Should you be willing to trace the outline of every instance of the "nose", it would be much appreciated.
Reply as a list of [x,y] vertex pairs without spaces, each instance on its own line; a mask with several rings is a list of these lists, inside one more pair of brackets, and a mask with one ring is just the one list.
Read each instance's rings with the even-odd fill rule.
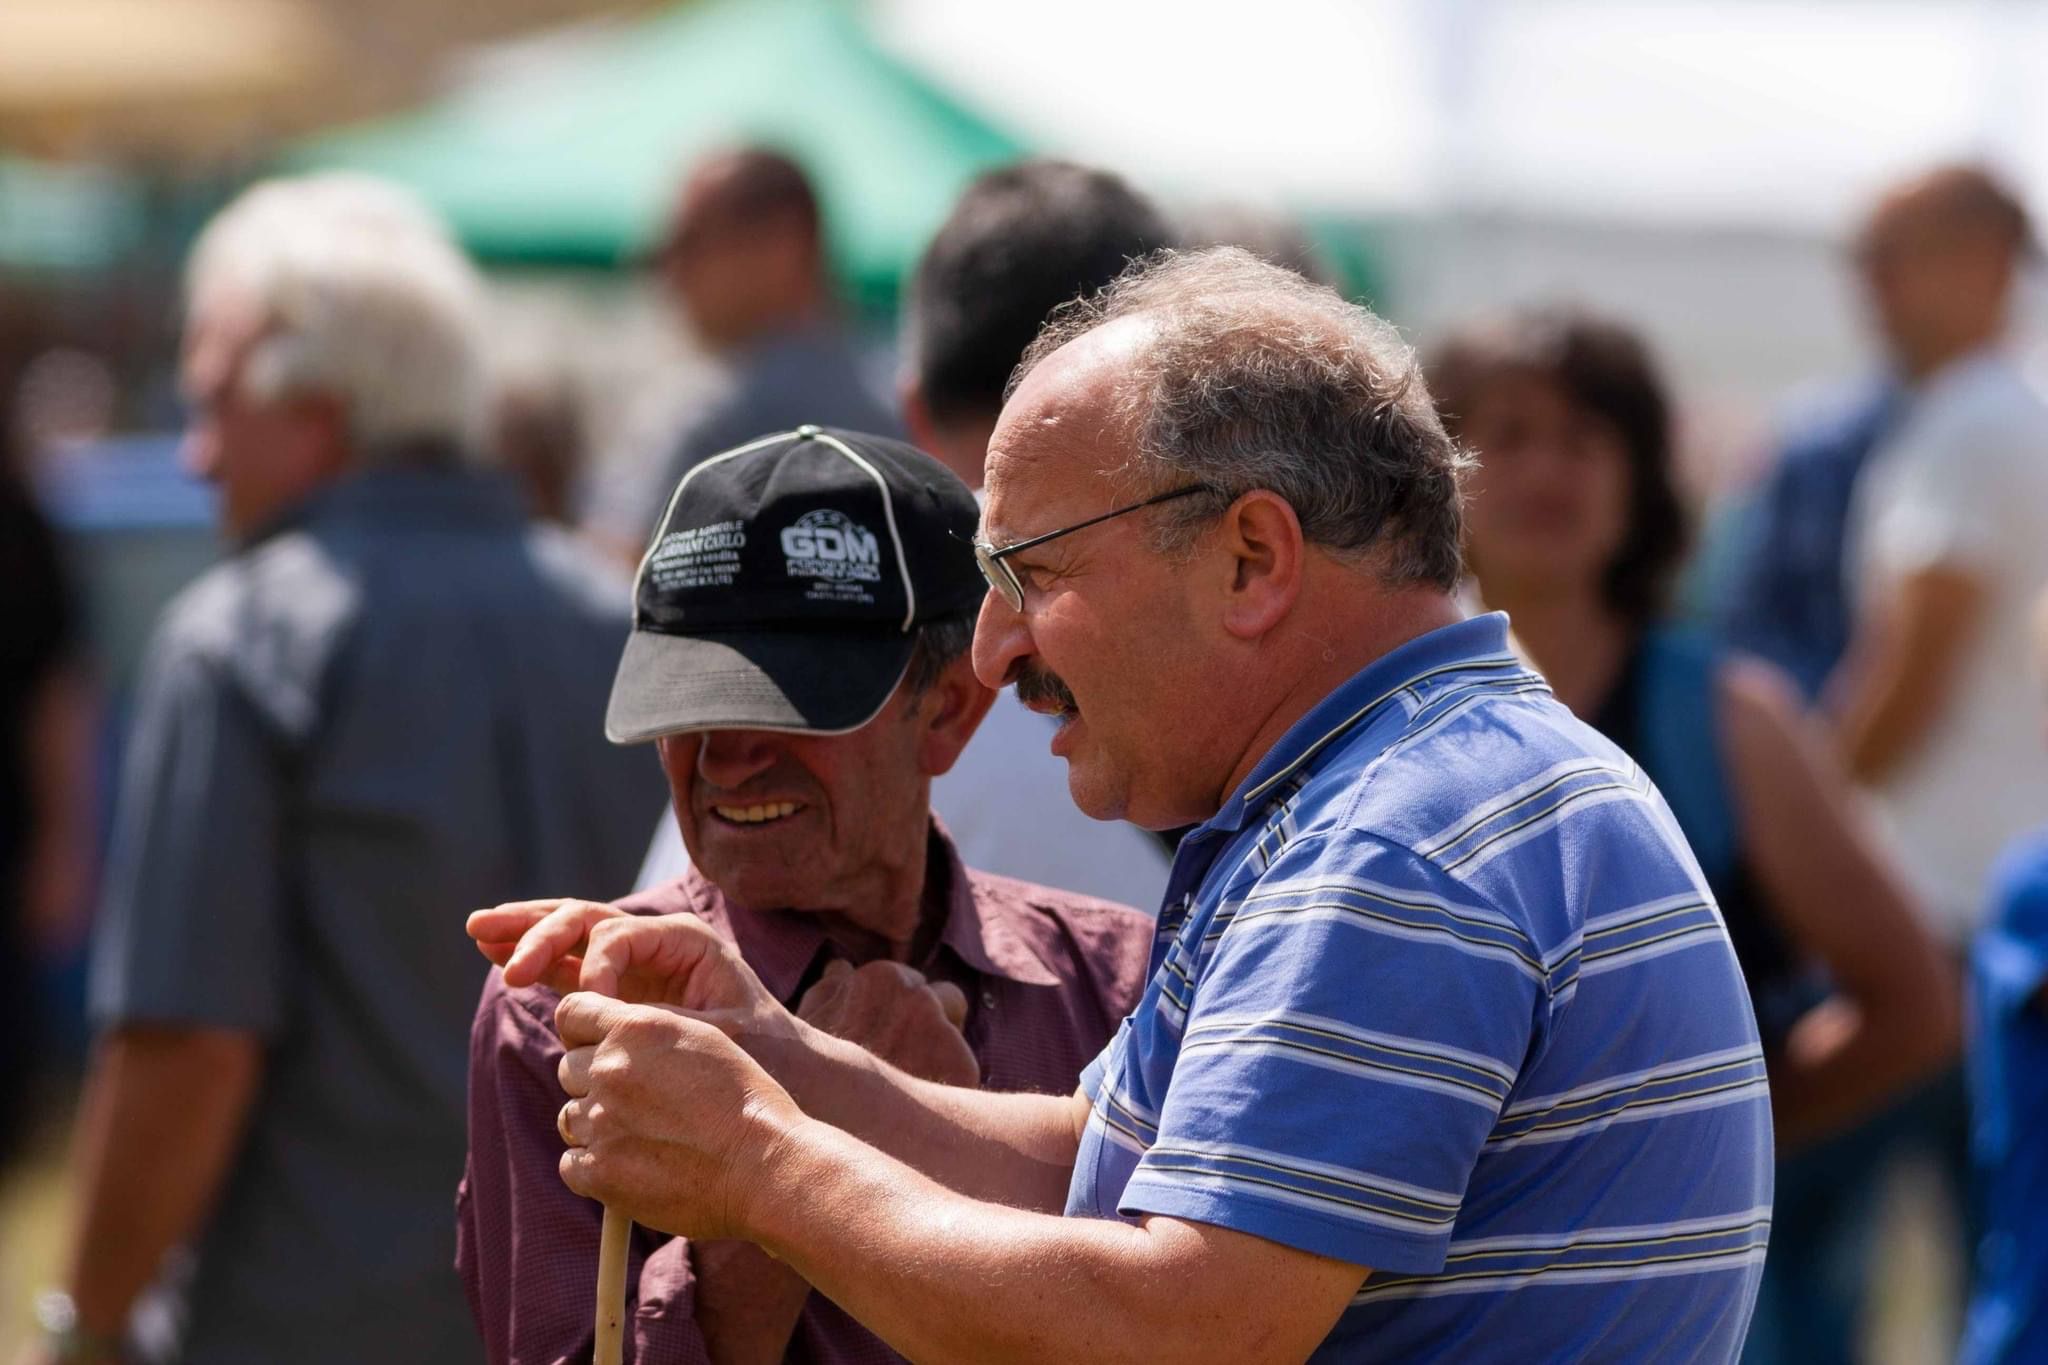
[[736,789],[773,766],[780,755],[782,738],[773,732],[756,730],[721,730],[705,733],[700,745],[695,766],[699,777],[714,788]]
[[985,595],[976,626],[971,655],[975,674],[984,686],[998,690],[1009,683],[1032,652],[1032,642],[1024,615],[1013,609],[1000,593],[991,590]]

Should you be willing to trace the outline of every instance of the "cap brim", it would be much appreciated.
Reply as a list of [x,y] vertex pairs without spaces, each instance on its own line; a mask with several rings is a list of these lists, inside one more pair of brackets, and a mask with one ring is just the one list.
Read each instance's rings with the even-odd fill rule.
[[799,632],[682,636],[638,629],[631,634],[623,652],[606,713],[606,735],[615,744],[632,744],[683,731],[715,729],[759,729],[828,734],[857,730],[878,715],[907,673],[915,637],[869,633]]

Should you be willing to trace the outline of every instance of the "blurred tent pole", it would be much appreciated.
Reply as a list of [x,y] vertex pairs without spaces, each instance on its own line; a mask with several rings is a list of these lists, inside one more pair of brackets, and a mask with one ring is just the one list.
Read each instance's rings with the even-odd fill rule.
[[383,175],[410,186],[447,217],[465,244],[486,262],[617,267],[653,245],[690,160],[715,146],[741,141],[766,143],[794,155],[810,171],[825,206],[833,261],[855,305],[872,314],[892,310],[901,279],[959,190],[980,169],[1023,153],[1021,142],[875,46],[864,26],[862,10],[842,0],[698,0],[568,45],[556,60],[522,63],[466,85],[420,111],[300,142],[283,159],[290,168],[347,167]]

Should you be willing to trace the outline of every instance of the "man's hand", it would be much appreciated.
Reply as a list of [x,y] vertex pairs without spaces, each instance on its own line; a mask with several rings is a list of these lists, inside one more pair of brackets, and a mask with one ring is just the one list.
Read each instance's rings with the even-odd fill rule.
[[698,1240],[748,1236],[747,1206],[762,1165],[783,1135],[807,1121],[791,1097],[717,1026],[674,1009],[628,1004],[586,991],[564,997],[555,1024],[567,1050],[558,1068],[562,1088],[571,1096],[558,1121],[567,1148],[559,1164],[563,1180],[573,1191],[619,1209],[646,1226]]
[[863,1048],[913,1076],[947,1085],[975,1087],[980,1081],[980,1067],[962,1032],[968,1001],[959,988],[948,982],[933,983],[911,968],[888,961],[871,962],[857,969],[842,961],[834,961],[798,1005],[797,1016],[806,1023]]
[[470,914],[465,928],[484,955],[503,968],[507,984],[516,988],[541,982],[566,995],[579,990],[593,991],[632,1003],[664,1004],[695,1011],[782,1012],[781,1008],[732,946],[694,915],[634,916],[602,904],[570,898],[509,903]]

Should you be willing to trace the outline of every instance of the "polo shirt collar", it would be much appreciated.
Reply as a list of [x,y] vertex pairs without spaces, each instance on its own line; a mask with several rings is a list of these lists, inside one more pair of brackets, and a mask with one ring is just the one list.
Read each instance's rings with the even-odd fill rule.
[[1509,658],[1507,616],[1491,612],[1433,630],[1407,642],[1374,661],[1336,689],[1289,728],[1203,829],[1235,833],[1251,822],[1289,778],[1309,768],[1330,745],[1379,712],[1400,693],[1429,676],[1493,659]]
[[[966,869],[948,833],[934,815],[929,836],[924,914],[943,913],[945,918],[935,951],[948,951],[975,973],[1033,985],[1059,985],[1059,979],[1036,955],[1009,919],[1022,904],[987,892]],[[796,910],[748,911],[735,908],[693,863],[685,875],[682,888],[693,910],[726,929],[761,982],[778,1000],[790,1002],[830,945],[815,916]]]

